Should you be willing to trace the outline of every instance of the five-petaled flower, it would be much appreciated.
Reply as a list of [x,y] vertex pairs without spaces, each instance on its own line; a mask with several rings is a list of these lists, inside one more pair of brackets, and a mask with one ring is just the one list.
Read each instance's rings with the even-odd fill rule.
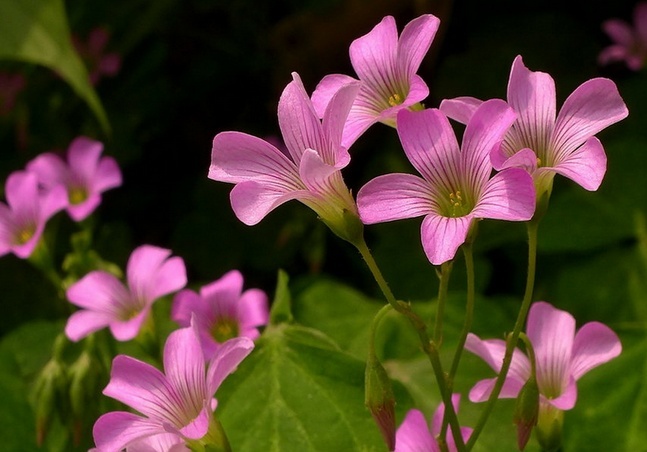
[[[253,341],[244,337],[234,338],[224,343],[209,361],[205,362],[197,331],[194,325],[171,332],[165,344],[163,358],[164,373],[149,364],[125,355],[119,355],[113,359],[110,382],[102,393],[131,407],[143,415],[120,411],[110,412],[101,416],[94,425],[93,434],[98,452],[117,452],[148,437],[173,433],[188,442],[216,436],[212,430],[217,428],[213,416],[215,405],[214,395],[224,379],[233,372],[254,347]],[[165,441],[174,439],[165,437]]]
[[61,187],[55,187],[51,190],[44,192],[39,189],[36,175],[25,171],[16,171],[8,176],[5,186],[5,193],[7,204],[0,202],[0,256],[10,252],[23,259],[31,256],[42,235],[48,220],[57,212],[63,209],[67,204],[66,191]]
[[73,220],[80,221],[89,216],[101,202],[101,192],[120,186],[122,182],[121,172],[115,160],[110,157],[100,157],[104,147],[102,143],[85,137],[78,137],[70,144],[67,155],[67,162],[57,155],[52,153],[43,153],[27,164],[27,170],[36,174],[41,186],[48,190],[57,185],[62,185],[67,191],[69,203],[67,207],[68,213]]
[[241,132],[221,132],[214,138],[211,164],[208,176],[214,180],[236,184],[230,195],[232,207],[237,217],[247,225],[257,224],[271,211],[288,200],[297,199],[314,210],[325,223],[333,229],[343,229],[348,214],[357,216],[355,203],[339,172],[350,162],[349,152],[341,144],[342,132],[348,113],[359,88],[359,81],[347,84],[336,92],[327,107],[322,122],[318,117],[298,75],[293,73],[293,81],[288,84],[281,95],[278,107],[279,126],[289,155],[283,153],[273,145],[259,138]]
[[[396,433],[396,443],[395,452],[439,452],[442,450],[438,443],[438,437],[441,433],[441,428],[443,420],[445,408],[442,402],[434,413],[431,421],[431,425],[429,425],[423,413],[416,409],[409,410]],[[448,429],[446,440],[448,451],[453,452],[457,450],[454,440]],[[463,441],[467,441],[471,435],[472,429],[467,427],[461,427],[461,433]],[[452,394],[452,404],[456,412],[458,412],[460,400],[460,394]]]
[[[608,327],[598,322],[588,322],[576,331],[576,323],[572,315],[543,301],[534,303],[530,308],[527,325],[527,335],[534,349],[536,365],[536,378],[540,393],[540,412],[550,407],[560,410],[570,410],[575,404],[577,396],[576,381],[590,370],[614,358],[620,354],[622,347],[617,335]],[[515,398],[530,376],[531,364],[527,356],[517,348],[513,354],[511,365],[499,397],[504,398]],[[467,338],[466,349],[480,357],[498,373],[501,367],[506,347],[505,341],[497,339],[483,340],[470,333]],[[494,385],[495,379],[487,379],[479,382],[470,390],[469,399],[474,402],[486,401]]]
[[490,100],[477,109],[466,128],[461,149],[447,118],[438,109],[429,109],[417,112],[402,110],[398,115],[398,134],[407,157],[422,177],[409,174],[386,174],[373,179],[360,189],[357,201],[361,220],[367,224],[425,216],[420,229],[424,251],[432,264],[437,265],[453,259],[459,246],[465,242],[473,220],[485,218],[518,221],[530,220],[535,210],[535,193],[531,177],[524,170],[513,168],[502,171],[491,177],[490,152],[498,147],[515,116],[506,103],[500,100]]
[[633,12],[633,27],[628,23],[623,20],[617,19],[609,19],[603,22],[602,28],[614,43],[603,49],[597,58],[601,65],[624,61],[627,67],[634,71],[638,71],[644,66],[647,59],[647,2],[641,2],[636,5]]
[[[593,191],[598,189],[606,171],[606,157],[602,143],[593,135],[628,116],[628,111],[613,81],[605,78],[594,78],[582,84],[568,97],[557,115],[555,83],[548,73],[530,71],[524,64],[520,55],[513,62],[508,85],[507,101],[517,114],[517,119],[507,134],[502,145],[493,151],[491,157],[494,168],[500,170],[510,167],[523,167],[532,174],[538,189],[537,196],[550,191],[555,172],[571,179],[587,190]],[[440,109],[451,118],[463,123],[467,122],[482,101],[469,97],[460,97],[441,102]]]
[[201,288],[199,294],[189,289],[182,290],[174,296],[171,318],[183,327],[190,326],[191,318],[195,315],[196,328],[199,332],[205,358],[209,359],[222,344],[229,339],[242,336],[255,340],[259,335],[258,327],[267,324],[269,318],[268,299],[267,295],[259,289],[249,289],[243,292],[243,275],[238,271],[232,270],[219,279]]
[[[398,111],[414,106],[427,97],[429,93],[427,85],[416,73],[432,42],[440,22],[438,18],[430,14],[425,14],[413,20],[405,26],[399,39],[395,19],[391,16],[387,16],[367,34],[355,40],[350,47],[350,59],[362,85],[348,117],[344,132],[342,144],[348,149],[358,137],[374,123],[379,122],[394,126]],[[349,76],[338,74],[332,74],[323,78],[312,95],[313,104],[321,117],[335,92],[341,87],[355,79]]]
[[133,251],[127,264],[127,287],[112,273],[99,270],[91,272],[68,288],[67,297],[70,302],[83,309],[71,314],[64,331],[70,340],[77,341],[91,333],[107,326],[118,341],[127,341],[136,337],[149,314],[153,303],[161,297],[181,289],[185,286],[187,281],[185,265],[180,256],[169,257],[172,251],[149,245],[142,245]]

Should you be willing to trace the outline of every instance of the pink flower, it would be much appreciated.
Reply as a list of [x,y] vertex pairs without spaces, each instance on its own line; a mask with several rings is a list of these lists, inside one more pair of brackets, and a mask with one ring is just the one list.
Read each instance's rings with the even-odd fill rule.
[[360,189],[357,199],[360,217],[365,224],[425,216],[421,228],[422,245],[430,263],[437,265],[452,259],[458,248],[465,240],[473,220],[487,218],[514,221],[525,221],[532,217],[535,206],[535,192],[531,178],[524,170],[515,169],[503,171],[491,177],[492,167],[489,157],[490,152],[498,147],[515,116],[511,109],[501,100],[490,100],[477,109],[466,128],[461,150],[447,118],[438,109],[429,109],[418,112],[403,110],[398,115],[398,134],[407,157],[422,177],[408,174],[387,174],[373,179]]
[[65,333],[70,340],[77,341],[91,333],[107,326],[118,341],[126,341],[135,338],[148,315],[153,303],[161,297],[183,288],[187,281],[184,261],[179,257],[169,257],[172,251],[145,244],[135,249],[129,259],[127,267],[127,287],[112,274],[104,271],[92,271],[67,289],[67,297],[71,303],[83,308],[71,315],[65,328]]
[[258,327],[267,324],[269,317],[268,299],[266,294],[258,289],[250,289],[243,292],[243,277],[240,272],[234,270],[229,272],[219,279],[201,288],[200,294],[188,289],[182,290],[174,296],[171,318],[183,327],[190,326],[191,318],[195,316],[196,327],[199,333],[203,350],[208,360],[222,344],[229,339],[242,336],[255,340],[259,335]]
[[[125,448],[126,452],[190,452],[190,450],[185,443],[181,436],[169,433],[165,433],[149,436],[132,442]],[[99,449],[93,449],[93,451],[99,452]]]
[[[421,411],[414,409],[409,411],[396,433],[396,445],[395,452],[440,452],[441,449],[437,441],[441,431],[442,422],[444,415],[444,405],[442,402],[436,410],[433,415],[430,428],[424,415]],[[447,444],[449,452],[453,452],[457,450],[452,435],[448,429],[447,438]],[[461,431],[464,442],[468,440],[473,429],[462,426]],[[458,412],[460,400],[460,394],[452,394],[452,403],[456,412]]]
[[348,189],[343,181],[340,170],[349,163],[350,157],[346,149],[340,145],[345,121],[359,87],[357,82],[346,85],[334,95],[325,112],[323,121],[319,120],[298,75],[293,73],[293,79],[283,91],[278,107],[278,119],[288,154],[283,153],[275,146],[259,138],[239,132],[222,132],[214,137],[209,179],[236,184],[230,195],[232,207],[237,217],[247,225],[257,224],[271,211],[288,200],[297,199],[317,212],[327,224],[338,221],[343,217],[345,211],[356,212],[356,207]]
[[108,30],[103,27],[95,27],[89,34],[85,42],[81,41],[78,37],[73,37],[73,43],[76,50],[88,66],[90,81],[92,85],[96,85],[103,76],[111,77],[116,75],[119,71],[121,64],[121,57],[116,53],[106,53],[105,49],[110,37]]
[[22,171],[16,171],[7,178],[5,189],[7,204],[0,202],[0,257],[10,252],[21,258],[28,258],[34,250],[45,228],[46,222],[57,212],[66,207],[67,199],[65,191],[62,187],[56,187],[47,192],[40,192],[36,175]]
[[66,162],[57,155],[50,153],[43,153],[27,164],[27,169],[37,175],[40,183],[46,190],[61,184],[66,189],[69,202],[67,208],[70,217],[76,221],[81,221],[90,215],[101,202],[101,193],[111,188],[120,186],[122,182],[121,173],[116,161],[110,157],[100,157],[103,150],[103,144],[86,137],[78,137],[69,146]]
[[[170,433],[180,437],[186,441],[199,440],[208,435],[213,422],[212,415],[214,408],[213,397],[223,380],[234,371],[243,359],[252,351],[254,344],[250,339],[242,337],[229,340],[218,349],[212,359],[205,363],[196,329],[192,326],[177,330],[170,334],[165,344],[163,360],[164,373],[146,363],[125,355],[119,355],[113,361],[110,382],[102,393],[129,406],[143,415],[120,411],[110,412],[101,416],[94,425],[93,434],[97,449],[102,452],[117,452],[134,444],[141,444],[142,439]],[[168,437],[159,440],[168,441]]]
[[[494,168],[498,170],[510,167],[523,167],[531,173],[539,188],[549,191],[555,173],[568,177],[586,189],[593,191],[599,187],[606,171],[606,157],[602,144],[594,135],[610,125],[628,116],[628,111],[613,82],[605,78],[594,78],[579,86],[566,100],[556,117],[556,96],[554,80],[549,74],[529,71],[523,63],[521,56],[517,56],[513,63],[508,86],[508,102],[517,114],[517,119],[507,134],[501,147],[493,150],[491,157]],[[466,123],[482,101],[468,96],[444,101],[440,105],[441,111],[459,122]]]
[[[568,410],[574,407],[577,398],[576,381],[590,370],[618,356],[621,351],[621,344],[615,333],[608,327],[598,322],[588,322],[576,332],[574,316],[545,302],[536,302],[530,308],[527,326],[527,335],[533,346],[536,362],[536,378],[540,394],[540,419],[541,411],[553,407],[559,410]],[[513,354],[511,366],[499,398],[516,398],[521,388],[530,376],[531,364],[527,356],[517,348]],[[497,372],[500,370],[505,352],[505,341],[496,339],[483,340],[470,333],[466,343],[466,349],[480,357]],[[481,402],[487,400],[496,379],[487,379],[479,382],[470,390],[469,399],[474,402]]]
[[0,72],[0,117],[8,115],[14,107],[17,96],[24,88],[26,83],[23,74],[13,74]]
[[640,70],[644,65],[647,58],[647,2],[643,2],[636,5],[633,12],[633,27],[625,21],[618,19],[610,19],[603,22],[602,27],[614,43],[602,50],[598,57],[599,63],[603,65],[611,63],[624,61],[629,69],[636,71]]
[[[360,135],[374,123],[381,122],[394,126],[398,111],[408,108],[426,98],[429,93],[427,85],[416,73],[431,44],[440,23],[439,18],[427,13],[415,19],[406,25],[399,39],[395,19],[391,16],[387,16],[367,34],[355,40],[350,47],[350,56],[351,62],[362,83],[360,91],[349,114],[344,132],[342,143],[346,148],[350,147]],[[347,75],[335,74],[324,77],[312,95],[312,101],[321,118],[329,102],[338,89],[355,80]]]

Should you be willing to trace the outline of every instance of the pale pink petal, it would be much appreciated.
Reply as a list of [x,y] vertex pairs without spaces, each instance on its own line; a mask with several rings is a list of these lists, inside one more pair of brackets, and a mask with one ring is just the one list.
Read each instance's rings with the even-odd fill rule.
[[535,210],[536,196],[535,189],[532,177],[524,170],[516,168],[511,168],[498,173],[487,182],[477,203],[472,211],[472,215],[477,218],[486,218],[513,221],[526,221],[532,218]]
[[395,452],[436,452],[440,450],[435,439],[430,432],[428,425],[423,413],[417,409],[413,409],[408,411],[403,421],[396,431]]
[[70,217],[75,221],[81,221],[86,218],[97,208],[101,201],[101,196],[97,193],[92,193],[87,196],[86,200],[81,203],[77,204],[70,204],[67,206],[67,210]]
[[573,346],[573,352],[571,364],[571,373],[576,381],[590,370],[618,356],[622,350],[622,346],[618,337],[609,327],[598,322],[590,322],[582,326],[576,334]]
[[212,158],[208,176],[211,179],[224,182],[237,183],[248,181],[262,181],[277,187],[282,187],[284,192],[300,189],[302,185],[298,178],[298,172],[295,163],[291,161],[279,149],[265,141],[254,136],[238,132],[221,132],[213,139]]
[[110,273],[102,271],[93,271],[86,275],[67,289],[66,295],[68,300],[73,304],[82,308],[109,313],[113,313],[115,319],[121,313],[121,309],[129,303],[129,293],[120,280]]
[[140,330],[150,313],[150,307],[144,307],[134,316],[125,320],[117,319],[109,324],[109,328],[114,338],[119,341],[129,341],[135,338],[138,334]]
[[142,245],[134,250],[129,259],[127,269],[128,287],[134,298],[143,303],[150,303],[162,296],[180,289],[187,283],[185,264],[180,257],[170,257],[171,250],[149,245]]
[[370,181],[359,190],[357,197],[357,202],[360,218],[364,224],[371,224],[408,218],[412,218],[425,215],[438,208],[433,201],[430,184],[420,177],[408,174],[389,174],[376,177]]
[[164,433],[155,435],[132,442],[128,446],[126,452],[190,452],[183,439],[177,435],[169,433]]
[[238,302],[238,315],[241,326],[245,328],[257,327],[268,324],[269,314],[268,297],[261,289],[250,289],[243,292],[243,293]]
[[350,157],[346,149],[341,147],[342,138],[345,124],[351,108],[360,88],[360,82],[353,82],[340,88],[333,96],[324,114],[322,126],[327,142],[324,148],[320,149],[316,149],[327,164],[334,165],[339,168],[345,167],[350,162]]
[[392,16],[387,16],[367,34],[355,40],[351,44],[349,52],[351,61],[356,73],[362,81],[368,83],[375,92],[380,93],[380,97],[387,99],[395,93],[389,91],[395,87],[394,73],[396,65],[396,57],[398,42],[398,35],[395,20]]
[[568,410],[572,409],[575,405],[577,398],[577,389],[576,385],[575,380],[572,376],[570,376],[566,385],[561,394],[558,396],[550,399],[546,398],[542,395],[542,399],[546,399],[548,403],[561,410]]
[[32,219],[35,220],[39,218],[39,202],[40,198],[39,194],[37,177],[35,174],[22,171],[15,171],[9,175],[5,183],[5,196],[8,205],[16,218]]
[[208,366],[207,375],[208,394],[214,394],[225,378],[236,370],[238,365],[250,354],[254,347],[254,343],[251,339],[244,337],[237,337],[229,340],[223,343],[209,362]]
[[607,158],[603,147],[600,141],[595,137],[590,137],[583,145],[576,149],[565,158],[553,167],[546,167],[546,170],[551,170],[574,181],[587,190],[594,191],[599,188],[606,172],[607,162]]
[[366,97],[361,95],[361,90],[346,120],[342,141],[342,146],[347,149],[372,125],[377,122],[381,114],[371,105]]
[[558,166],[559,162],[564,161],[569,154],[591,137],[605,128],[619,121],[628,115],[628,111],[613,81],[603,78],[596,78],[587,81],[578,87],[566,100],[560,111],[556,121],[554,132],[550,145],[553,150],[552,161],[544,162],[547,166]]
[[[440,403],[434,413],[432,417],[430,433],[435,437],[440,434],[445,411],[445,407],[444,403]],[[457,393],[453,393],[451,398],[453,407],[455,412],[458,412],[459,408],[461,395]]]
[[205,436],[209,429],[209,425],[212,414],[211,409],[206,407],[199,412],[198,416],[189,423],[178,430],[184,437],[191,439],[199,439]]
[[293,79],[285,88],[280,98],[278,108],[278,117],[280,129],[287,148],[294,162],[298,166],[303,152],[307,149],[313,149],[321,152],[326,146],[322,125],[315,111],[311,101],[297,73],[292,73]]
[[[469,333],[466,342],[465,349],[478,356],[482,359],[496,372],[500,372],[505,354],[506,345],[505,341],[497,339],[486,340],[482,340],[476,335]],[[529,359],[519,349],[515,349],[509,370],[506,378],[514,380],[520,383],[520,387],[524,384],[529,377],[531,369]]]
[[602,28],[607,35],[615,42],[626,48],[631,46],[634,41],[634,36],[632,27],[625,21],[618,19],[608,19],[602,23]]
[[423,248],[430,262],[434,265],[439,265],[453,259],[459,246],[464,243],[472,220],[472,215],[455,218],[446,217],[431,213],[424,218],[421,227],[421,236]]
[[[492,378],[479,381],[472,387],[469,393],[469,400],[476,403],[479,402],[484,402],[488,400],[496,382],[496,378]],[[516,398],[524,384],[524,382],[508,377],[504,382],[503,386],[499,394],[499,398]]]
[[[599,64],[604,65],[609,64],[615,62],[627,60],[630,58],[630,55],[627,47],[620,45],[610,45],[602,50],[598,56],[598,60]],[[632,67],[629,67],[633,70],[636,70]]]
[[400,36],[397,48],[397,62],[400,76],[404,77],[408,79],[416,73],[434,38],[440,24],[440,20],[432,14],[424,14],[414,19],[405,26]]
[[122,176],[121,171],[115,159],[111,157],[103,157],[99,162],[93,181],[93,186],[94,190],[102,192],[112,188],[119,187],[122,183]]
[[393,108],[399,109],[393,114],[389,116],[395,117],[397,112],[400,109],[413,105],[421,101],[426,98],[429,94],[429,89],[427,85],[421,77],[417,75],[413,75],[410,79],[409,90],[406,96],[401,105],[395,107]]
[[541,72],[530,71],[524,64],[521,56],[517,56],[513,62],[508,85],[507,100],[518,116],[517,120],[508,137],[509,143],[517,150],[524,148],[532,148],[537,154],[548,146],[548,142],[554,126],[556,114],[556,95],[554,79],[548,74]]
[[315,110],[319,118],[323,118],[327,107],[334,94],[342,87],[352,82],[357,82],[357,80],[349,76],[340,74],[333,74],[329,75],[326,75],[319,83],[312,94],[311,99]]
[[166,377],[176,393],[188,406],[192,403],[201,405],[212,397],[215,392],[208,393],[205,378],[205,363],[199,338],[195,328],[191,326],[173,331],[168,337],[164,346],[163,363]]
[[462,124],[467,124],[474,113],[483,102],[482,100],[472,97],[464,96],[466,97],[460,97],[442,100],[439,107],[440,111],[448,117]]
[[160,422],[149,420],[128,412],[115,411],[104,414],[95,422],[93,429],[93,436],[98,452],[109,452],[120,451],[127,447],[131,443],[150,436],[159,434],[164,432]]
[[287,191],[284,186],[275,186],[265,183],[250,181],[239,183],[232,189],[230,195],[231,205],[237,218],[245,224],[251,226],[260,222],[268,213],[289,200],[303,198],[309,196],[305,186],[300,190]]
[[397,130],[405,153],[412,164],[416,169],[433,187],[445,189],[459,186],[460,177],[458,160],[460,156],[459,146],[452,128],[447,118],[438,109],[427,109],[416,112],[403,110],[398,113],[397,122],[398,126]]
[[575,320],[571,314],[557,309],[545,302],[536,302],[531,306],[528,316],[527,335],[533,345],[536,359],[538,385],[541,393],[548,397],[558,397],[567,386],[570,373],[570,367],[575,329]]
[[503,151],[505,144],[505,140],[502,146],[494,148],[490,155],[490,160],[494,168],[498,171],[509,168],[522,168],[530,174],[533,174],[537,167],[537,157],[534,151],[528,148],[524,148],[517,151],[510,155]]
[[76,342],[84,338],[91,333],[92,333],[108,326],[108,325],[115,320],[107,313],[88,310],[79,310],[69,317],[65,327],[65,334],[71,341]]
[[51,153],[44,153],[35,158],[27,164],[27,171],[35,173],[38,177],[38,181],[45,187],[50,187],[56,184],[65,183],[68,179],[69,171],[65,162],[58,155]]
[[171,313],[171,319],[183,327],[190,327],[192,314],[195,313],[200,324],[208,322],[209,318],[213,316],[213,315],[209,306],[205,299],[192,290],[186,289],[180,291],[174,296]]
[[82,181],[87,183],[91,182],[96,172],[100,157],[103,151],[103,145],[100,141],[93,140],[87,137],[81,136],[72,141],[69,147],[67,157],[70,169],[74,173],[80,176]]
[[39,217],[42,225],[44,227],[44,223],[56,213],[65,208],[68,204],[68,193],[62,185],[58,185],[53,187],[40,197],[40,213]]

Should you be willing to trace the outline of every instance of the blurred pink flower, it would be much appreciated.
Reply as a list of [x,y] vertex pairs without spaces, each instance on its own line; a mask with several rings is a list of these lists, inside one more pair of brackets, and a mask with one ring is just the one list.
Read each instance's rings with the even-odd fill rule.
[[67,155],[67,162],[54,153],[43,153],[27,164],[27,170],[37,175],[41,186],[48,190],[58,185],[62,185],[66,189],[68,196],[68,203],[67,210],[71,218],[77,221],[81,221],[91,214],[101,202],[101,193],[111,188],[120,186],[122,182],[121,172],[115,160],[110,157],[100,157],[104,147],[102,143],[85,137],[78,137],[70,144]]
[[199,294],[189,289],[182,290],[175,295],[172,309],[171,318],[181,326],[186,327],[190,325],[191,319],[195,316],[196,327],[199,333],[205,358],[209,359],[224,342],[231,338],[243,336],[255,340],[260,334],[257,327],[267,324],[269,318],[268,297],[264,292],[258,289],[249,289],[243,292],[243,275],[234,269],[219,279],[201,288]]
[[24,76],[21,74],[15,74],[0,72],[0,116],[6,116],[11,112],[15,104],[16,99],[18,95],[24,88],[26,84]]
[[[548,303],[542,301],[533,303],[529,312],[527,326],[527,335],[533,346],[536,362],[536,378],[540,393],[540,412],[546,404],[563,411],[574,407],[577,397],[576,381],[590,370],[618,356],[621,352],[621,344],[616,334],[608,327],[598,322],[589,322],[576,331],[574,317],[567,312],[557,309]],[[516,398],[522,387],[530,376],[531,364],[527,356],[517,348],[513,354],[511,366],[499,398]],[[506,347],[505,341],[497,339],[482,340],[470,332],[465,348],[480,357],[498,373],[501,367]],[[493,388],[496,378],[479,381],[470,391],[469,397],[472,402],[481,402],[487,400]]]
[[[128,412],[116,411],[104,414],[96,422],[92,432],[99,452],[119,452],[134,445],[140,447],[143,439],[150,438],[155,444],[174,441],[166,435],[170,433],[187,441],[199,440],[208,435],[213,422],[212,415],[215,408],[214,395],[224,379],[233,372],[254,347],[253,341],[244,337],[230,339],[218,349],[212,359],[205,363],[197,330],[192,326],[172,332],[165,343],[163,359],[164,373],[152,366],[129,356],[119,355],[113,359],[110,382],[102,393],[140,412],[143,416]],[[186,450],[179,444],[172,444],[172,451]],[[162,434],[163,438],[151,439]]]
[[113,274],[103,271],[92,271],[67,289],[67,297],[70,302],[83,309],[71,314],[64,331],[70,340],[77,341],[91,333],[107,326],[118,341],[127,341],[136,337],[142,325],[147,318],[153,303],[161,297],[181,289],[186,285],[187,280],[184,262],[180,257],[169,257],[172,251],[149,245],[144,245],[135,249],[129,259],[127,267],[127,287]]
[[450,123],[443,113],[436,109],[428,109],[417,112],[402,110],[398,115],[398,134],[407,157],[422,177],[410,174],[389,174],[380,176],[370,181],[359,190],[357,200],[361,221],[370,224],[424,216],[421,228],[421,237],[424,250],[431,263],[437,265],[453,259],[459,246],[465,242],[473,220],[485,218],[513,221],[525,221],[531,218],[535,209],[535,192],[531,177],[524,170],[512,168],[492,176],[490,153],[498,147],[515,117],[513,111],[502,100],[490,100],[480,106],[469,121],[460,148]]
[[[440,23],[438,18],[430,14],[425,14],[413,20],[405,26],[399,39],[395,19],[388,15],[367,34],[352,42],[350,48],[350,57],[352,65],[362,83],[361,88],[348,116],[344,130],[342,142],[344,147],[349,148],[363,132],[376,122],[382,122],[394,127],[398,111],[408,108],[426,98],[430,92],[427,85],[416,73],[433,40]],[[343,86],[356,80],[349,76],[334,73],[323,78],[312,95],[313,104],[318,114],[322,117],[333,95]]]
[[633,12],[633,26],[623,20],[617,19],[607,19],[601,26],[614,43],[602,50],[598,57],[599,63],[603,65],[624,61],[628,68],[635,71],[639,70],[644,66],[647,59],[647,2],[641,2],[636,5]]
[[[567,99],[556,116],[556,92],[554,79],[547,73],[530,71],[524,64],[520,55],[513,62],[508,85],[507,100],[517,115],[517,119],[508,132],[501,146],[493,150],[491,158],[494,169],[499,170],[511,167],[523,167],[532,174],[540,194],[540,190],[550,189],[555,172],[571,179],[586,189],[593,191],[598,189],[606,171],[606,157],[602,143],[593,135],[626,117],[628,112],[614,82],[605,78],[595,78],[581,84]],[[441,101],[440,109],[451,118],[465,124],[482,102],[470,96]]]
[[44,192],[39,189],[36,175],[25,171],[16,171],[7,178],[5,189],[7,204],[0,202],[0,257],[10,252],[21,258],[28,258],[34,250],[45,228],[46,222],[57,212],[63,209],[67,204],[67,196],[63,187],[54,187],[51,191]]
[[89,77],[91,84],[95,86],[103,76],[113,77],[118,73],[121,66],[121,58],[119,54],[115,52],[107,53],[105,52],[110,36],[108,30],[103,27],[97,27],[92,30],[84,41],[75,36],[72,40],[75,48],[88,67]]
[[[442,402],[434,412],[430,426],[421,411],[415,409],[409,410],[396,433],[396,443],[395,452],[440,452],[441,450],[437,439],[441,432],[442,421],[444,416],[444,405]],[[455,452],[457,449],[455,443],[451,434],[448,429],[447,438],[447,447],[450,452]],[[467,427],[461,427],[461,432],[463,441],[467,441],[473,430]],[[460,394],[452,394],[452,404],[456,412],[458,412],[460,400]]]

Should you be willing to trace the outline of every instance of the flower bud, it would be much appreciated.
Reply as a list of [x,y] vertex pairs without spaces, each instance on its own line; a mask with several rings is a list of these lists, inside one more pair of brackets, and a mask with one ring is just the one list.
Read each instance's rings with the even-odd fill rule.
[[65,398],[67,391],[68,380],[64,366],[62,362],[54,358],[49,361],[42,370],[35,382],[30,395],[34,409],[36,418],[37,445],[42,445],[44,441],[53,416],[64,407],[66,407]]
[[513,417],[513,421],[517,428],[517,442],[519,450],[523,450],[527,444],[533,428],[537,425],[538,419],[540,401],[539,396],[539,389],[535,377],[531,376],[524,385],[520,391],[516,400],[515,411]]
[[542,403],[540,408],[537,426],[537,438],[543,451],[552,452],[560,450],[561,444],[563,417],[563,411],[547,403]]
[[395,400],[392,388],[391,382],[384,368],[375,355],[371,353],[368,358],[365,375],[365,404],[370,411],[381,432],[386,443],[390,451],[395,450],[395,434],[396,430],[394,409],[395,407]]

